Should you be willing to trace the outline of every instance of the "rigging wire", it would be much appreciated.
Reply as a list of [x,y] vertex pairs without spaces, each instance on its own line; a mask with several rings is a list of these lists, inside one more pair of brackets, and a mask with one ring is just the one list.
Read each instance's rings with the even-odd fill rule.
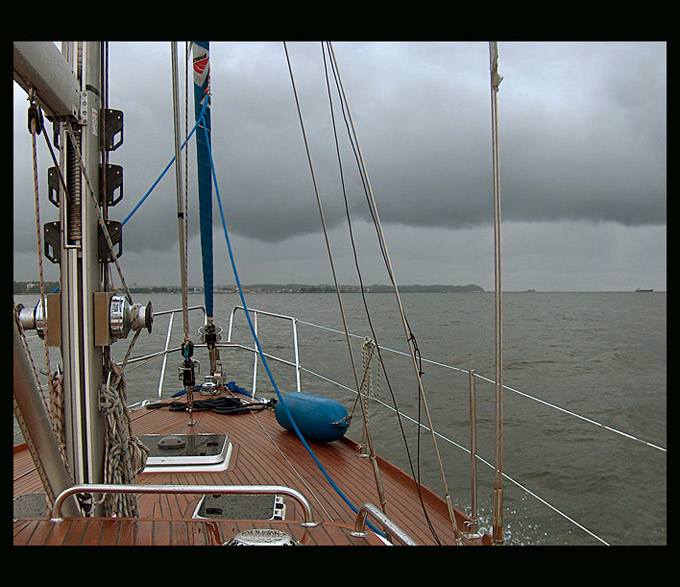
[[[318,208],[336,293],[345,334],[346,342],[355,383],[357,390],[362,389],[358,379],[356,366],[349,336],[345,311],[341,296],[334,262],[329,239],[326,221],[312,162],[310,150],[293,73],[287,46],[284,41],[283,45],[296,106],[309,167]],[[365,428],[369,448],[370,458],[374,471],[378,494],[382,511],[385,512],[386,504],[384,490],[369,429]],[[365,407],[364,402],[360,401],[361,408],[365,418]],[[330,99],[330,88],[328,84],[328,75],[326,70],[326,81]],[[324,58],[324,67],[327,62]]]
[[[330,476],[300,431],[284,400],[272,373],[258,337],[246,302],[236,264],[224,214],[212,153],[213,152],[209,141],[207,149],[219,212],[231,265],[238,291],[244,310],[257,350],[270,381],[281,404],[299,439],[331,486],[342,499],[355,513],[359,511]],[[383,533],[374,526],[370,521],[365,522],[376,532],[382,535]],[[207,135],[207,131],[204,125],[203,130]]]
[[[189,119],[188,108],[189,100],[188,96],[189,92],[189,57],[191,49],[191,42],[187,41],[185,44],[185,89],[184,100],[185,110],[184,114],[185,120],[185,127],[184,131],[185,139],[185,144],[189,137],[189,128],[188,130]],[[189,154],[188,149],[184,158],[184,163],[185,167],[184,172],[184,233],[188,236],[188,222],[189,210],[188,206],[189,202],[188,194],[189,190],[188,178],[189,174]],[[188,243],[186,241],[184,251],[184,263],[188,269]],[[185,329],[188,331],[188,324]]]
[[[342,88],[342,96],[349,120],[351,124],[351,132],[356,148],[356,154],[366,191],[366,196],[386,268],[393,287],[407,342],[409,347],[418,385],[418,392],[431,431],[433,429],[430,412],[422,382],[422,373],[419,364],[419,352],[415,338],[407,320],[386,246],[374,196],[370,183],[352,119],[346,95],[341,81],[338,75],[339,88]],[[435,435],[431,433],[431,437],[439,467],[451,524],[458,543],[460,544],[461,535],[454,515],[452,500],[445,474],[441,457]],[[328,45],[333,59],[334,67],[338,67],[332,46]]]
[[[396,399],[380,350],[377,334],[373,324],[365,295],[365,290],[357,253],[348,201],[342,162],[339,148],[337,128],[332,101],[327,69],[326,46],[330,52],[331,48],[330,43],[322,44],[322,48],[331,116],[343,197],[348,225],[349,237],[355,266],[360,286],[360,291],[367,318],[367,321],[376,345],[378,359],[383,371],[387,385],[391,395],[405,448],[407,458],[412,475],[416,481],[416,488],[426,521],[436,542],[441,544],[429,517],[422,497],[420,471],[420,460],[417,458],[418,470],[416,474],[410,452]],[[342,88],[337,64],[330,60],[336,88],[340,97],[341,111],[347,128],[348,126],[347,113],[345,109],[345,103],[342,99]],[[352,134],[348,131],[348,136],[351,147],[358,164],[357,150],[356,146],[352,139]],[[358,166],[361,179],[365,190],[367,186],[359,163]],[[417,428],[418,452],[420,449],[420,427]]]
[[177,160],[181,158],[180,135],[179,102],[179,88],[177,42],[171,42],[171,54],[174,126],[175,160],[177,203],[177,211],[179,230],[179,241],[180,271],[182,295],[183,321],[184,340],[186,344],[190,339],[189,333],[188,306],[187,248],[186,218],[187,214],[185,206],[186,199],[183,190],[184,184],[182,176],[183,169],[180,161]]

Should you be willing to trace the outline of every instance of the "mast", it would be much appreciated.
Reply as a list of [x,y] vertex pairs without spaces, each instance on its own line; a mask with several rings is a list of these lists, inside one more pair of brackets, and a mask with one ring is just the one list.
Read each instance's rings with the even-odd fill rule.
[[61,124],[62,167],[68,193],[61,196],[60,217],[62,236],[60,250],[60,284],[62,324],[62,340],[61,344],[64,367],[66,453],[76,483],[100,483],[103,479],[104,447],[104,419],[99,410],[99,391],[104,381],[103,347],[94,345],[94,332],[92,320],[88,318],[94,315],[94,292],[103,290],[102,275],[98,261],[98,214],[90,202],[88,183],[92,186],[99,186],[100,162],[99,117],[101,113],[101,43],[63,42],[62,50],[77,82],[80,99],[79,119],[77,124]]
[[[75,484],[98,484],[104,481],[107,429],[102,398],[104,391],[117,386],[119,378],[112,379],[110,346],[117,338],[126,338],[130,330],[151,329],[153,318],[151,305],[133,304],[118,262],[122,249],[121,223],[108,220],[108,208],[122,200],[122,167],[108,164],[108,154],[123,143],[123,113],[105,105],[106,68],[103,64],[106,44],[101,42],[63,42],[61,53],[52,42],[14,42],[14,79],[35,101],[54,125],[59,159],[57,167],[49,169],[49,200],[59,208],[59,220],[44,225],[45,244],[44,255],[60,268],[59,293],[48,296],[46,306],[20,310],[17,317],[24,329],[36,329],[49,346],[60,346],[63,363],[64,437],[66,459]],[[126,294],[114,295],[108,285],[108,267],[114,262]],[[35,429],[36,437],[43,437],[46,431]],[[15,384],[15,396],[21,389]]]

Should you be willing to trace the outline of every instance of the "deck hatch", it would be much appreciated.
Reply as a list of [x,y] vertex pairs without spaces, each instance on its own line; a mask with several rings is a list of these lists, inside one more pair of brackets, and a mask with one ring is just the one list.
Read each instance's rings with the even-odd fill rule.
[[164,470],[170,467],[182,467],[186,468],[210,466],[209,467],[227,466],[231,450],[231,444],[228,440],[226,435],[220,434],[148,434],[137,436],[150,451],[144,472]]
[[285,520],[285,504],[282,496],[276,495],[223,494],[216,494],[212,495],[204,495],[200,502],[194,515],[195,518],[226,519],[278,520]]

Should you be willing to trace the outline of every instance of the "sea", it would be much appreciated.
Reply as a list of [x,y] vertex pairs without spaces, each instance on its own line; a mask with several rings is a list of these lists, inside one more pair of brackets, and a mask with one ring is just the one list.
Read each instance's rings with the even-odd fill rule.
[[[506,545],[665,545],[667,541],[667,313],[665,292],[526,292],[503,293],[502,414],[503,529]],[[475,500],[480,529],[491,531],[496,457],[496,415],[494,293],[404,293],[400,295],[408,329],[404,326],[395,293],[345,293],[340,298],[334,293],[245,293],[245,300],[253,318],[267,367],[252,353],[253,340],[238,294],[214,294],[214,315],[224,343],[230,338],[239,346],[221,351],[225,379],[263,399],[298,389],[294,339],[298,340],[299,387],[302,391],[331,397],[344,404],[353,419],[347,435],[360,442],[366,416],[375,450],[442,495],[446,486],[456,506],[471,514],[473,465],[478,480]],[[151,335],[144,330],[133,346],[127,370],[128,404],[168,397],[181,390],[178,353],[148,358],[157,350],[178,348],[183,339],[182,314],[175,314],[170,339],[166,335],[171,315],[161,311],[182,308],[181,294],[134,294],[134,302],[152,303],[156,315]],[[204,301],[202,294],[189,294],[189,333],[192,340],[199,343]],[[471,458],[470,380],[475,391],[476,457]],[[29,340],[37,365],[44,365],[43,343],[35,336]],[[123,360],[133,336],[112,345],[115,360]],[[365,417],[357,403],[357,379],[370,399]],[[197,347],[194,358],[200,361],[199,382],[208,371],[208,355]],[[380,345],[383,368],[379,368],[377,354],[367,361],[370,340]],[[14,302],[35,306],[36,296],[18,295]],[[420,369],[425,399],[419,396],[416,369]],[[49,350],[52,363],[60,362],[58,348]],[[417,350],[418,364],[414,366],[408,345]],[[404,415],[398,420],[394,414],[395,405]]]

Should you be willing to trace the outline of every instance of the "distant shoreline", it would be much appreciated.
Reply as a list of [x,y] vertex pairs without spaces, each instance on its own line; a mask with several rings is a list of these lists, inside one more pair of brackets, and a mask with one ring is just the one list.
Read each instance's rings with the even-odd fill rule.
[[[335,293],[334,286],[326,284],[317,285],[297,284],[255,284],[242,287],[245,293],[251,294],[262,293],[290,294],[299,293]],[[398,285],[400,293],[494,293],[485,291],[482,287],[474,284],[466,285],[415,285]],[[177,286],[130,286],[131,293],[161,294],[181,294],[181,288]],[[13,281],[13,294],[40,294],[39,282]],[[627,290],[583,290],[583,293],[666,293],[663,289],[638,289]],[[390,293],[394,290],[391,285],[373,284],[364,287],[364,293]],[[214,294],[238,294],[237,287],[219,285],[214,288]],[[560,290],[544,290],[527,289],[523,290],[504,290],[504,293],[560,293]],[[362,289],[357,285],[340,285],[340,293],[360,293]],[[57,287],[59,283],[50,281],[44,284],[45,293],[52,293]],[[203,294],[203,286],[189,286],[189,294]],[[576,291],[564,290],[568,293],[577,293]]]
[[[315,285],[299,284],[254,284],[243,286],[246,293],[335,293],[335,286],[326,284]],[[425,292],[442,293],[461,292],[466,293],[475,292],[485,292],[482,287],[474,284],[464,285],[398,285],[399,292]],[[182,289],[178,286],[132,286],[129,290],[133,293],[181,293]],[[40,289],[38,281],[29,282],[13,281],[13,294],[26,294],[39,293]],[[384,293],[393,291],[392,285],[372,284],[363,288],[365,293]],[[214,287],[214,294],[226,294],[237,293],[237,286],[229,286],[219,285]],[[361,288],[357,285],[340,285],[339,288],[342,293],[361,293]],[[44,285],[45,293],[50,293],[58,286],[58,282],[46,282]],[[189,286],[189,293],[203,293],[203,286]]]

